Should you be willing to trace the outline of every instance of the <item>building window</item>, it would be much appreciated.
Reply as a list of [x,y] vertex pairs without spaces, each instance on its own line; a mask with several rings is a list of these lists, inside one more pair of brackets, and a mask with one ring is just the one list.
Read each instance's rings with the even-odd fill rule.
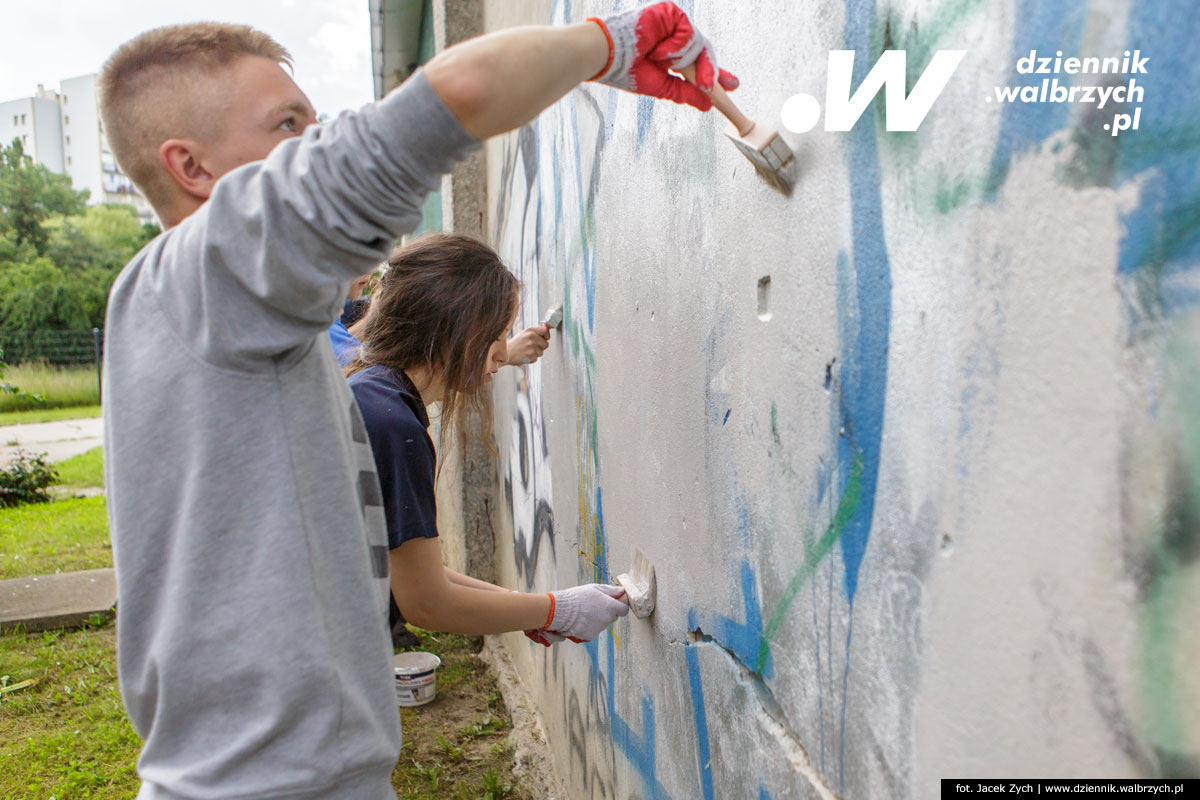
[[70,136],[66,136],[65,139],[65,144],[69,146],[71,142],[71,140]]
[[70,120],[69,115],[68,115],[64,117],[64,123],[69,125]]
[[66,94],[62,95],[62,101],[65,105],[68,101],[68,98]]
[[21,114],[21,123],[22,125],[26,124],[26,116],[25,114]]
[[69,167],[72,163],[72,159],[71,156],[67,156],[66,162]]
[[19,115],[14,115],[13,118],[13,125],[15,126],[19,124]]

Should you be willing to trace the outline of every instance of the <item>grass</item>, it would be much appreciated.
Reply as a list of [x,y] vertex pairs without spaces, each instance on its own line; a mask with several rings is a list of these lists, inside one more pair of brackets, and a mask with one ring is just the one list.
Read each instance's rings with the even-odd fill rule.
[[60,368],[45,364],[28,363],[6,368],[4,375],[5,382],[18,387],[25,393],[44,396],[44,403],[32,398],[9,394],[0,395],[0,412],[50,409],[97,405],[100,401],[96,370],[94,366]]
[[[82,629],[29,634],[18,632],[0,635],[0,690],[34,678],[35,684],[0,696],[0,798],[48,797],[99,800],[133,800],[139,785],[134,766],[141,744],[123,712],[116,676],[114,629],[112,623],[97,617]],[[440,656],[437,699],[423,707],[400,709],[404,745],[391,779],[394,787],[405,800],[532,800],[513,775],[513,752],[507,736],[512,724],[493,676],[478,656],[480,638],[430,632],[409,626],[419,640],[417,648]],[[0,580],[112,565],[104,497],[63,500],[0,510]],[[102,447],[57,464],[64,482],[73,487],[103,486]]]
[[0,510],[0,580],[112,566],[112,556],[108,533],[105,497],[91,497],[60,500],[49,503],[27,505]]
[[117,689],[114,624],[98,618],[81,630],[34,633],[11,633],[0,636],[0,685],[11,686],[31,678],[37,682],[29,687],[0,695],[0,740],[5,743],[0,752],[0,798],[85,798],[103,800],[135,797],[139,788],[134,765],[141,743],[127,720]]
[[437,699],[425,706],[400,709],[403,733],[403,748],[392,778],[393,785],[400,797],[410,800],[529,800],[531,796],[512,775],[513,753],[507,737],[511,723],[494,678],[477,655],[481,645],[481,638],[425,631],[410,625],[409,629],[421,640],[415,649],[436,653],[443,661],[437,675]]
[[0,412],[0,426],[4,426],[54,421],[68,419],[100,417],[101,413],[101,405],[82,406],[59,408],[43,408],[21,411],[8,411]]
[[100,488],[104,487],[103,456],[103,447],[101,446],[55,464],[60,478],[60,485],[69,489]]
[[[105,497],[59,499],[51,503],[31,504],[0,510],[0,580],[112,566]],[[62,487],[68,490],[103,487],[103,447],[99,447],[56,464]]]
[[[0,696],[0,798],[86,798],[90,800],[132,800],[139,791],[135,765],[141,743],[124,715],[116,677],[114,624],[96,617],[82,630],[0,634],[0,689],[33,678],[34,685]],[[513,753],[505,735],[511,724],[494,680],[478,657],[479,639],[414,630],[421,639],[420,648],[438,654],[444,662],[438,674],[438,698],[426,706],[400,709],[405,745],[392,777],[393,786],[405,800],[532,800],[512,775]]]

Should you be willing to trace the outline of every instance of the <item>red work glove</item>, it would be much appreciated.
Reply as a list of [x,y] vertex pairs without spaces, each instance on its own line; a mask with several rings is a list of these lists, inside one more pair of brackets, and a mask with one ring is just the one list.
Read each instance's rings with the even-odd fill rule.
[[[610,61],[593,80],[637,93],[689,104],[705,112],[713,105],[705,91],[711,91],[715,77],[727,91],[738,88],[739,82],[734,75],[718,68],[712,47],[706,38],[695,28],[684,12],[671,2],[660,2],[652,5],[604,18],[588,18],[603,29],[610,43]],[[667,71],[680,69],[694,63],[696,86]]]
[[556,644],[565,640],[565,637],[552,631],[544,630],[525,630],[524,635],[533,641],[546,647]]

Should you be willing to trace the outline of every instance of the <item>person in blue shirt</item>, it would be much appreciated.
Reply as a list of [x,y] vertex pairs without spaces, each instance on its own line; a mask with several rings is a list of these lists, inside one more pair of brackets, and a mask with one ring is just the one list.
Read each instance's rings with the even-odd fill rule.
[[348,330],[364,316],[369,302],[362,294],[372,278],[374,273],[368,273],[355,278],[350,284],[341,315],[330,327],[328,332],[332,347],[340,365],[344,368],[350,363],[360,343]]
[[490,395],[483,390],[510,357],[505,336],[517,314],[518,282],[493,250],[481,242],[458,234],[433,234],[416,238],[393,252],[365,317],[355,327],[362,344],[346,368],[348,382],[360,410],[377,467],[378,485],[360,487],[363,492],[381,491],[385,515],[392,596],[406,619],[422,628],[466,634],[489,634],[520,630],[545,645],[567,638],[588,642],[629,611],[620,586],[589,584],[543,594],[517,593],[459,573],[443,565],[436,523],[436,451],[429,432],[428,404],[440,403],[441,438],[465,435],[465,421],[479,416],[485,443],[491,440]]

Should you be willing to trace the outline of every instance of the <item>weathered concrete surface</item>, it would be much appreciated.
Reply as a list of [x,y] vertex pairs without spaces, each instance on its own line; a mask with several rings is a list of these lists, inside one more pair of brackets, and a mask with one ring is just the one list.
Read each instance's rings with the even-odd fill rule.
[[101,417],[64,420],[50,422],[22,424],[0,427],[0,465],[8,463],[20,449],[31,454],[46,453],[49,461],[58,461],[73,457],[103,444],[103,422]]
[[108,568],[64,573],[0,581],[0,630],[9,630],[19,626],[28,632],[80,625],[96,614],[111,615],[117,600],[114,569]]
[[[1200,373],[1200,164],[1195,157],[1198,18],[1188,2],[817,2],[685,3],[743,84],[737,95],[750,115],[774,122],[785,99],[802,90],[823,99],[829,50],[858,51],[856,85],[883,48],[906,49],[914,78],[937,49],[967,49],[965,59],[917,133],[887,133],[879,100],[850,132],[788,136],[798,153],[800,182],[790,200],[765,189],[723,135],[721,118],[587,84],[524,129],[488,144],[488,234],[525,285],[519,326],[565,300],[565,328],[540,362],[496,381],[500,513],[495,514],[498,582],[540,591],[623,572],[636,543],[658,568],[658,611],[648,620],[625,619],[591,645],[542,648],[514,635],[504,642],[538,708],[570,796],[664,798],[933,797],[941,777],[1200,775]],[[1071,56],[1149,55],[1140,130],[1112,138],[1095,106],[984,102],[995,86],[1038,82],[1015,73],[1016,60],[1034,50]],[[611,3],[486,3],[485,27],[583,20]]]

